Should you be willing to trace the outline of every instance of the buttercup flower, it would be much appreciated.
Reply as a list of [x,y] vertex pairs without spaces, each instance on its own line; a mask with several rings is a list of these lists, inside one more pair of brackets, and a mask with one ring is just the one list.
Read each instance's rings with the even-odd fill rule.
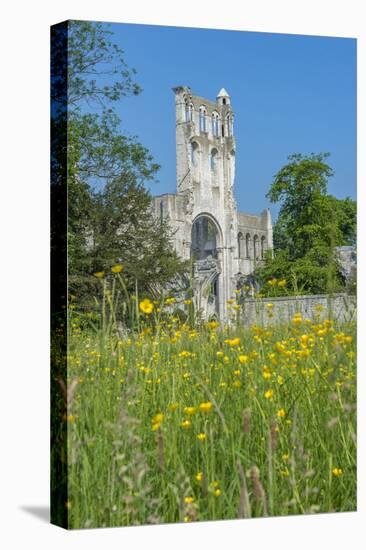
[[122,272],[123,268],[123,265],[121,264],[117,264],[112,267],[111,266],[111,271],[114,273],[118,273]]
[[182,420],[181,427],[185,429],[186,429],[190,427],[191,425],[191,421],[187,419],[183,421]]
[[264,395],[265,398],[268,399],[272,398],[273,396],[273,390],[267,390]]
[[232,347],[239,346],[240,344],[240,338],[236,337],[238,338],[228,339],[224,340],[224,344],[225,343]]
[[140,302],[139,307],[142,312],[148,315],[149,314],[151,314],[154,308],[154,306],[152,302],[148,299],[147,298]]
[[203,412],[209,412],[212,408],[213,405],[212,404],[209,400],[208,402],[201,403],[199,406],[200,411]]
[[196,407],[191,406],[189,407],[185,407],[184,409],[184,413],[188,415],[193,415],[196,411],[197,410]]
[[156,431],[160,428],[162,421],[163,423],[164,416],[162,413],[159,413],[155,415],[152,420],[152,431]]

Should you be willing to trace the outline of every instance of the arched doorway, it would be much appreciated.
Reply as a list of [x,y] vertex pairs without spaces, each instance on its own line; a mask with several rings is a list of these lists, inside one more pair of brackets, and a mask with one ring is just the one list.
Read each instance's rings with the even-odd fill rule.
[[206,258],[217,258],[217,249],[218,229],[214,222],[207,215],[200,215],[194,222],[192,226],[192,237],[191,241],[192,245],[191,250],[191,255],[196,260],[202,260]]
[[218,256],[218,249],[221,245],[221,235],[219,226],[213,218],[206,214],[200,214],[194,221],[192,225],[191,246],[191,257],[194,261],[194,272],[195,300],[198,309],[202,310],[207,319],[213,316],[220,316],[220,292],[221,282],[220,278],[221,268]]

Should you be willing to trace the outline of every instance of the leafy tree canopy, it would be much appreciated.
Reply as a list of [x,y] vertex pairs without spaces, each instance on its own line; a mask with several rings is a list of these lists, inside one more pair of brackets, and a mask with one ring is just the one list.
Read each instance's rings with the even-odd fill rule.
[[[291,283],[295,292],[321,293],[341,289],[344,284],[340,271],[335,247],[355,244],[356,236],[356,202],[349,198],[339,199],[327,193],[328,178],[333,175],[333,170],[327,163],[328,153],[307,155],[295,154],[288,157],[289,162],[276,174],[267,195],[271,202],[280,204],[279,216],[274,228],[274,256],[268,256],[264,267],[257,270],[257,276],[264,282],[274,277]],[[288,288],[282,287],[281,293],[287,292]]]
[[[121,122],[113,106],[127,95],[139,95],[142,88],[134,81],[135,71],[126,64],[123,51],[112,39],[113,35],[105,24],[85,21],[72,21],[68,23],[67,42],[67,56],[61,54],[64,44],[62,33],[53,37],[52,49],[53,77],[52,94],[53,158],[53,180],[57,181],[56,174],[62,172],[65,152],[61,125],[64,119],[58,116],[66,107],[68,112],[67,131],[68,235],[69,279],[71,293],[88,304],[100,289],[100,282],[92,275],[96,271],[108,271],[112,265],[119,262],[124,265],[124,273],[132,288],[137,285],[146,292],[153,286],[163,284],[176,273],[183,270],[184,266],[173,251],[169,227],[164,221],[158,222],[152,214],[152,198],[144,186],[145,181],[154,180],[159,167],[150,153],[135,137],[126,135],[121,128]],[[65,71],[67,71],[67,94],[65,94]]]

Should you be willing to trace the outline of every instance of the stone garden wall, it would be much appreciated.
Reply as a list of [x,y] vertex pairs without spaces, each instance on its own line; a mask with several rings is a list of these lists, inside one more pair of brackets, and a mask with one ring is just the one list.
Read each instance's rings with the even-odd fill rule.
[[243,321],[246,326],[254,324],[258,324],[263,325],[276,323],[287,322],[293,318],[296,313],[301,313],[302,318],[311,320],[329,318],[335,321],[349,321],[356,320],[356,297],[343,294],[338,294],[331,297],[326,295],[314,295],[255,299],[249,298],[245,299],[243,313]]

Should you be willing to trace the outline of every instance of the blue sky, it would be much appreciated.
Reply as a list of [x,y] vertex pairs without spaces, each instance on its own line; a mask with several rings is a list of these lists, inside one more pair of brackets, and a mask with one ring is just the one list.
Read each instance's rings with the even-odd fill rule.
[[187,84],[195,94],[214,100],[222,86],[230,93],[235,116],[235,135],[237,144],[235,194],[239,210],[256,214],[268,206],[275,218],[279,208],[269,203],[265,196],[276,172],[286,163],[287,156],[292,153],[331,152],[328,161],[336,173],[329,181],[329,192],[339,198],[356,197],[356,40],[350,39],[233,31],[125,24],[113,24],[109,27],[114,33],[113,39],[124,50],[126,63],[137,70],[136,81],[144,88],[140,96],[124,98],[117,106],[123,128],[128,134],[137,136],[139,141],[148,148],[161,167],[157,177],[158,182],[148,185],[153,195],[175,191],[175,109],[173,87]]

